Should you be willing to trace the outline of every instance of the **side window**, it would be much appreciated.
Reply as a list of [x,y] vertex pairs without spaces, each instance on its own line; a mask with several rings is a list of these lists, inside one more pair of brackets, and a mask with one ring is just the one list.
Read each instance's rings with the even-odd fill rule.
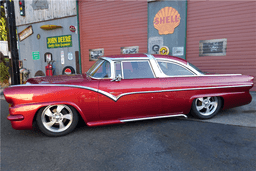
[[148,61],[143,61],[139,62],[135,61],[133,62],[123,62],[123,69],[124,79],[128,79],[141,78],[154,78],[154,76]]
[[95,71],[95,72],[90,75],[97,78],[109,78],[111,76],[111,72],[110,63],[108,61],[104,61]]
[[158,63],[164,73],[169,76],[177,76],[190,75],[194,75],[193,73],[186,69],[178,65],[173,63],[163,62],[158,61]]

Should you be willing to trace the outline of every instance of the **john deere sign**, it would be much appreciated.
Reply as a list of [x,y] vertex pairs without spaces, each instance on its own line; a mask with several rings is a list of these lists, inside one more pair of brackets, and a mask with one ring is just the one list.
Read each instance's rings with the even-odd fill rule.
[[64,36],[48,37],[47,38],[47,47],[48,49],[53,48],[59,48],[68,47],[72,47],[72,36],[70,35],[62,35]]

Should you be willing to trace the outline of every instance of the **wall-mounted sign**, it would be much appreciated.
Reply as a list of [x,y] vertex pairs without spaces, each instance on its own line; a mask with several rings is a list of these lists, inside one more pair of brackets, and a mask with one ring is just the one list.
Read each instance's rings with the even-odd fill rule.
[[225,39],[219,39],[205,40],[201,40],[199,43],[199,56],[225,56],[226,54],[227,43],[227,39],[223,38]]
[[45,62],[49,62],[52,61],[52,53],[48,52],[47,51],[44,55],[44,58]]
[[73,56],[72,52],[69,52],[68,55],[68,60],[73,60]]
[[98,58],[104,55],[104,49],[102,48],[98,49],[89,49],[89,59],[90,61],[94,61],[98,60]]
[[39,60],[40,58],[40,56],[39,51],[34,51],[36,52],[32,52],[32,59],[35,60]]
[[159,54],[164,55],[168,55],[169,53],[169,48],[166,46],[164,46],[159,49]]
[[184,47],[173,47],[172,50],[172,55],[175,56],[183,56],[184,54]]
[[18,34],[20,42],[21,41],[22,41],[28,37],[33,34],[33,30],[31,25],[29,26],[19,33]]
[[41,38],[40,34],[37,34],[37,39],[40,39]]
[[65,63],[64,56],[64,51],[61,51],[61,64],[64,64]]
[[128,47],[121,47],[121,54],[134,54],[139,52],[139,46],[132,46]]
[[51,30],[59,28],[62,28],[62,26],[54,25],[44,25],[40,27],[41,29],[46,30]]
[[179,12],[174,8],[170,7],[164,7],[155,15],[153,23],[155,28],[157,29],[160,35],[172,34],[173,33],[175,28],[180,24],[180,20],[181,20]]
[[163,37],[150,37],[148,41],[148,53],[151,54],[159,54],[159,51],[160,47],[164,46],[163,45]]
[[59,48],[68,47],[72,47],[72,35],[62,35],[64,36],[48,37],[47,38],[47,47],[48,49],[53,48]]
[[69,27],[69,29],[71,32],[75,32],[76,31],[76,27],[72,25]]

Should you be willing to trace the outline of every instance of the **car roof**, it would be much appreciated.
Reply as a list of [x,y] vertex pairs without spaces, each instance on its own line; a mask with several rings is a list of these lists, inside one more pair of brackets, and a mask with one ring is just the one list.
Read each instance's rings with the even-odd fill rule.
[[[148,57],[147,54],[121,54],[117,55],[109,55],[104,57],[111,58],[135,58],[142,57],[146,58]],[[181,58],[173,56],[167,55],[151,54],[156,58],[160,58],[164,59],[162,58],[168,59],[175,60],[182,63],[187,64],[187,61]]]

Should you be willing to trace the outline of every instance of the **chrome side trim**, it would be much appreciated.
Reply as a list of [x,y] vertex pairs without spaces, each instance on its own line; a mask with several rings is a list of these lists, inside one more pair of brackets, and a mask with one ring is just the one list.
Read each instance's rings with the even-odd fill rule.
[[107,92],[97,89],[89,87],[83,86],[74,85],[62,84],[34,84],[26,85],[26,84],[10,86],[10,87],[14,87],[31,86],[48,86],[65,87],[71,87],[85,89],[100,93],[100,94],[104,95],[108,97],[114,101],[116,102],[117,100],[123,96],[127,95],[138,94],[151,93],[168,92],[183,91],[198,90],[203,89],[201,90],[208,89],[225,88],[243,87],[248,87],[253,85],[253,83],[249,84],[248,84],[233,86],[224,86],[218,87],[220,86],[210,87],[196,88],[178,89],[159,90],[151,91],[146,91],[134,92],[124,93],[117,96],[115,96]]
[[182,116],[186,118],[187,118],[187,116],[183,114],[177,114],[175,115],[171,115],[159,116],[151,117],[141,118],[131,119],[119,120],[122,122],[130,122],[135,121],[146,120],[155,119],[164,118],[177,117]]

